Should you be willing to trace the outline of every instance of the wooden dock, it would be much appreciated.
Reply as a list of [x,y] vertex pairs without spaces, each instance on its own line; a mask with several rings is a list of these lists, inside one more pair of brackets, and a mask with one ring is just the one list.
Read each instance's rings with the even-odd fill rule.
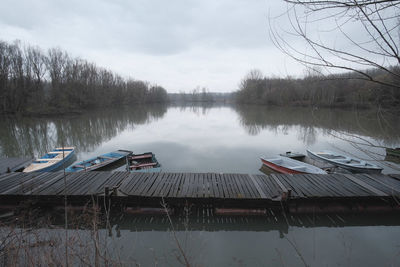
[[18,171],[24,168],[29,165],[32,161],[34,159],[30,158],[0,158],[0,174],[3,174],[9,172],[13,172]]
[[218,210],[222,214],[233,214],[238,213],[242,210],[257,209],[259,213],[264,209],[284,209],[293,213],[362,212],[377,211],[381,212],[400,211],[400,180],[386,175],[356,174],[300,175],[285,175],[281,174],[261,175],[238,174],[198,173],[139,173],[117,172],[87,172],[73,173],[53,172],[51,173],[9,173],[0,175],[0,203],[5,206],[15,205],[28,202],[42,206],[52,206],[63,205],[65,194],[70,205],[83,205],[91,201],[98,201],[103,204],[105,198],[114,204],[138,208],[149,207],[161,208],[161,202],[167,203],[169,207],[180,208],[187,206],[196,207],[211,207]]

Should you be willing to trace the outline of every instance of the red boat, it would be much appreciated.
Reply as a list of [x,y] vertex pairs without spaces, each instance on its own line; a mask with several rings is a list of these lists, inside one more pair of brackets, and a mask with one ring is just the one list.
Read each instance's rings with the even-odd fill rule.
[[275,171],[280,173],[287,174],[327,174],[325,171],[319,168],[309,164],[289,158],[280,156],[278,156],[275,158],[268,159],[264,157],[260,157],[263,164]]

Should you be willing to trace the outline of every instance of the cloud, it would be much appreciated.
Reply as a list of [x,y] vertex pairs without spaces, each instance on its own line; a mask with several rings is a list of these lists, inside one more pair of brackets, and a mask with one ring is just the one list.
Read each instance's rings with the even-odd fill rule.
[[[68,51],[71,55],[94,61],[99,65],[117,72],[124,76],[147,80],[162,85],[170,92],[188,91],[197,86],[204,86],[213,91],[235,91],[240,80],[249,69],[258,68],[266,73],[280,75],[289,72],[299,72],[296,65],[286,65],[287,61],[268,39],[267,14],[271,4],[266,1],[193,1],[147,1],[141,0],[95,1],[91,0],[85,1],[10,1],[6,0],[0,11],[0,37],[7,41],[18,39],[45,49],[56,46]],[[275,8],[282,9],[282,6],[273,2]]]

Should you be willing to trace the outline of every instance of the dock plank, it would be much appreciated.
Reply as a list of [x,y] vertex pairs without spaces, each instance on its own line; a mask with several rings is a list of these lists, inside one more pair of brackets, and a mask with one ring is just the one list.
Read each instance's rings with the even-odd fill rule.
[[356,177],[360,179],[374,187],[384,192],[389,195],[395,194],[399,194],[400,192],[400,184],[392,178],[391,177],[379,174],[357,174]]
[[313,181],[317,184],[323,193],[325,197],[332,196],[337,197],[342,195],[329,183],[325,181],[328,179],[320,179],[322,178],[318,175],[313,174],[311,175],[307,175],[313,177]]
[[282,192],[282,190],[278,184],[276,183],[274,178],[270,176],[260,175],[253,175],[253,176],[258,182],[263,191],[266,195],[268,198],[273,199],[278,198],[276,197],[281,196]]
[[157,175],[155,180],[154,182],[149,189],[148,195],[151,196],[162,196],[161,193],[163,186],[165,186],[167,182],[167,178],[168,174],[164,173],[161,173]]
[[239,190],[243,196],[243,198],[250,199],[254,197],[248,187],[247,188],[249,178],[248,175],[232,174],[231,175],[238,186],[239,188]]
[[179,198],[178,202],[182,202],[182,199],[194,200],[198,203],[207,199],[215,198],[217,203],[263,203],[261,201],[270,200],[274,203],[281,200],[282,193],[291,190],[291,201],[317,198],[342,199],[351,203],[352,199],[361,199],[365,197],[369,199],[386,199],[387,204],[400,196],[400,180],[384,175],[361,174],[293,175],[273,174],[268,176],[263,175],[204,173],[158,173],[100,172],[65,173],[65,177],[62,172],[48,173],[12,173],[0,176],[0,195],[2,199],[12,196],[27,199],[31,196],[35,198],[52,196],[62,198],[66,193],[69,198],[85,196],[90,197],[94,195],[101,197],[104,193],[105,186],[111,188],[117,187],[120,192],[117,197],[131,198],[134,202],[142,197],[147,201],[152,198],[159,202],[159,197],[170,198]]
[[354,195],[352,191],[348,189],[338,182],[334,177],[335,176],[329,175],[327,176],[323,174],[314,174],[312,175],[328,188],[333,192],[331,196],[348,197]]
[[331,182],[336,186],[337,190],[347,197],[364,196],[368,196],[370,193],[370,191],[360,186],[356,183],[345,177],[340,174],[330,174],[329,177]]
[[184,174],[182,173],[177,173],[177,182],[174,186],[174,188],[172,192],[171,193],[170,197],[179,197],[183,188],[184,178]]
[[217,174],[215,173],[211,173],[211,179],[213,187],[214,195],[217,198],[221,198],[222,195],[223,197],[223,192],[221,192],[221,189],[218,183],[217,176]]
[[355,176],[350,174],[344,174],[344,176],[361,186],[365,188],[370,191],[379,196],[387,196],[387,194],[376,188],[375,188],[367,183],[359,179]]
[[269,198],[267,196],[261,188],[260,184],[259,183],[255,178],[253,175],[249,174],[249,177],[253,183],[259,195],[258,197],[257,195],[255,196],[256,198],[259,197],[265,199]]
[[230,183],[227,178],[226,175],[227,174],[221,174],[220,176],[223,187],[225,190],[226,194],[224,194],[224,198],[232,198],[232,193]]
[[28,158],[30,157],[24,158],[20,158],[13,157],[9,158],[0,158],[0,174],[4,174],[10,172],[15,172],[15,171],[23,169],[23,168],[28,166],[33,160],[33,158]]

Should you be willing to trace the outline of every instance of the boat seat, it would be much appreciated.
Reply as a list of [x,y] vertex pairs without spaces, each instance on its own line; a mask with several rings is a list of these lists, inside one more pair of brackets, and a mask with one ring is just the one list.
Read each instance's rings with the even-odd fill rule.
[[85,169],[87,167],[83,165],[75,165],[72,167],[77,168],[81,168]]
[[154,155],[150,154],[144,154],[146,155],[132,156],[131,155],[130,159],[139,159],[150,158]]
[[346,159],[337,159],[333,160],[336,162],[345,163],[350,163],[351,161],[351,159],[344,158]]
[[63,159],[61,158],[62,159],[58,158],[50,158],[48,159],[38,159],[35,161],[47,161],[45,162],[52,161],[59,161]]
[[146,163],[142,164],[130,166],[130,168],[134,169],[135,168],[139,168],[153,166],[157,165],[157,163]]
[[101,156],[97,157],[99,158],[108,159],[115,159],[113,157]]

